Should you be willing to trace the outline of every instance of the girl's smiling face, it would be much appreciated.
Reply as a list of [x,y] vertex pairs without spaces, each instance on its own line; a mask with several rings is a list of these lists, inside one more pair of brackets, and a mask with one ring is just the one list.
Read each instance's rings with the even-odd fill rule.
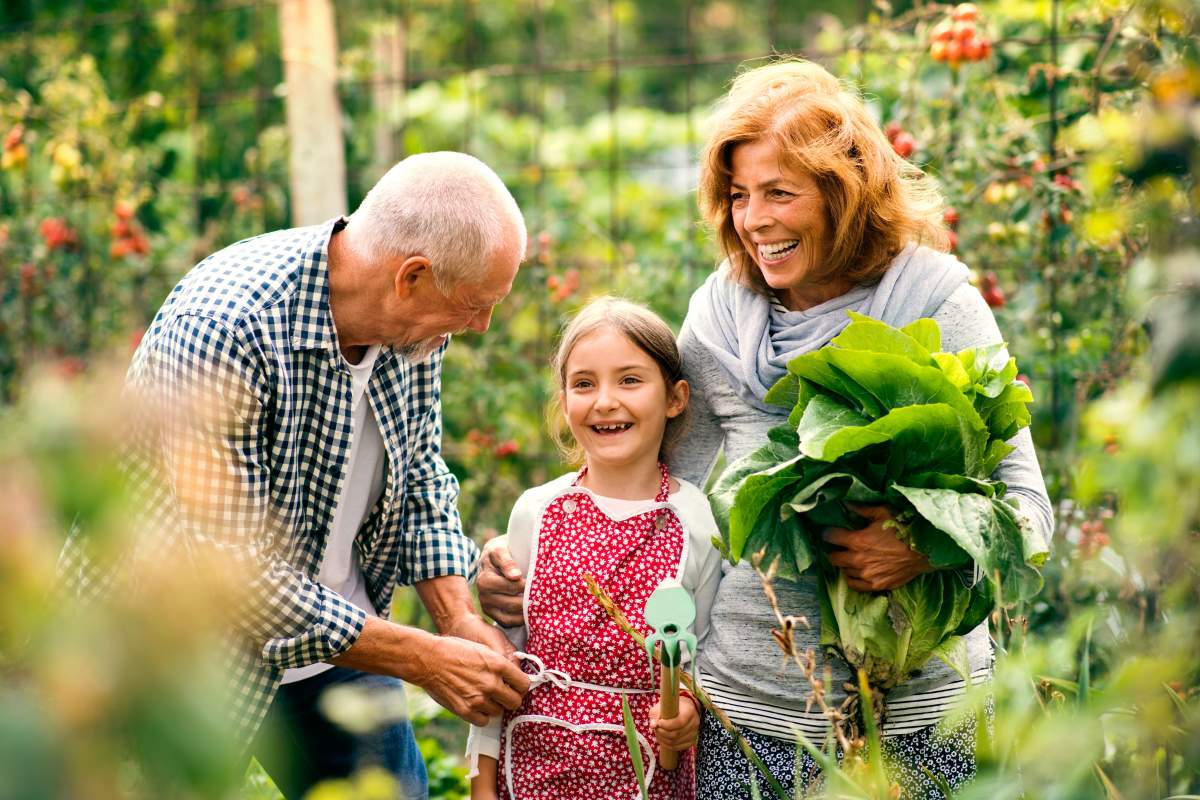
[[657,462],[667,420],[681,414],[687,403],[686,381],[668,387],[660,368],[653,358],[622,333],[607,327],[601,327],[581,337],[568,355],[565,366],[565,381],[561,401],[570,431],[585,453],[588,470],[618,468],[644,468]]
[[840,283],[817,283],[811,278],[828,256],[832,238],[825,200],[812,176],[786,166],[774,142],[758,140],[737,145],[730,154],[731,181],[730,192],[730,211],[735,229],[744,248],[759,269],[765,281],[789,309],[806,309],[844,293],[849,287]]

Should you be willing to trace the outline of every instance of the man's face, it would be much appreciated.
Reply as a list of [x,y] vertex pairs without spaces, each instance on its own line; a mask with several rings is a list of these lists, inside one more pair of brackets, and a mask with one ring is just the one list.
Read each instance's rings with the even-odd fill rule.
[[398,353],[412,362],[422,361],[444,344],[450,335],[472,330],[482,333],[489,328],[493,310],[510,293],[519,265],[520,257],[513,248],[505,248],[493,260],[482,281],[477,284],[464,284],[454,285],[443,291],[435,286],[431,280],[423,283],[418,289],[414,298],[415,311],[407,315],[405,321],[397,320],[397,326],[403,326],[392,342]]

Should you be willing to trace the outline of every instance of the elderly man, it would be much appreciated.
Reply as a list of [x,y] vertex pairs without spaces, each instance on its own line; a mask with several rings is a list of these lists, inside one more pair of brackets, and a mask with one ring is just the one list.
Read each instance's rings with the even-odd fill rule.
[[[217,557],[245,590],[236,603],[228,638],[234,734],[247,743],[289,798],[298,798],[318,780],[348,773],[365,760],[379,761],[396,775],[406,796],[426,796],[425,769],[407,720],[362,739],[331,725],[316,708],[319,695],[332,684],[399,687],[408,680],[465,720],[477,723],[519,705],[529,681],[508,659],[504,637],[476,615],[466,583],[477,549],[463,533],[456,507],[459,486],[441,457],[440,378],[443,353],[452,333],[488,330],[493,307],[508,295],[523,256],[527,234],[518,206],[497,176],[484,163],[461,153],[433,153],[407,157],[383,177],[349,219],[266,234],[234,244],[202,261],[179,282],[155,318],[132,361],[127,387],[164,413],[156,422],[135,425],[131,475],[144,494],[153,526],[192,557]],[[387,622],[393,590],[412,583],[442,635]],[[261,729],[279,731],[279,737],[255,736]]]

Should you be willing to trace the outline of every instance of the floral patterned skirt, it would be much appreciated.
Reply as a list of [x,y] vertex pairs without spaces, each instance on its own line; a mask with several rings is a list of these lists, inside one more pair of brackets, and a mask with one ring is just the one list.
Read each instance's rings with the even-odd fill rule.
[[[888,776],[899,784],[903,800],[945,800],[944,795],[925,770],[942,778],[951,789],[958,789],[973,779],[976,772],[976,718],[969,716],[950,723],[939,723],[909,734],[885,738],[881,744]],[[745,757],[734,740],[711,714],[705,714],[702,722],[696,767],[698,800],[751,800],[749,781],[752,774],[756,777],[762,798],[773,797],[767,784]],[[796,793],[797,776],[801,791],[819,794],[822,782],[820,766],[805,752],[798,753],[796,743],[738,728],[791,798]],[[992,716],[990,702],[986,714],[989,728]]]

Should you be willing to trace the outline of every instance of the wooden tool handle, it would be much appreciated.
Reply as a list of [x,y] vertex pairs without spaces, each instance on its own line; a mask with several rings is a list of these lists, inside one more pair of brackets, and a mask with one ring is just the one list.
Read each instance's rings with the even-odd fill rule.
[[[679,673],[678,668],[664,666],[661,671],[660,686],[660,718],[665,719],[673,719],[678,716],[679,693]],[[661,746],[658,760],[661,768],[665,770],[674,770],[678,764],[678,752]]]

